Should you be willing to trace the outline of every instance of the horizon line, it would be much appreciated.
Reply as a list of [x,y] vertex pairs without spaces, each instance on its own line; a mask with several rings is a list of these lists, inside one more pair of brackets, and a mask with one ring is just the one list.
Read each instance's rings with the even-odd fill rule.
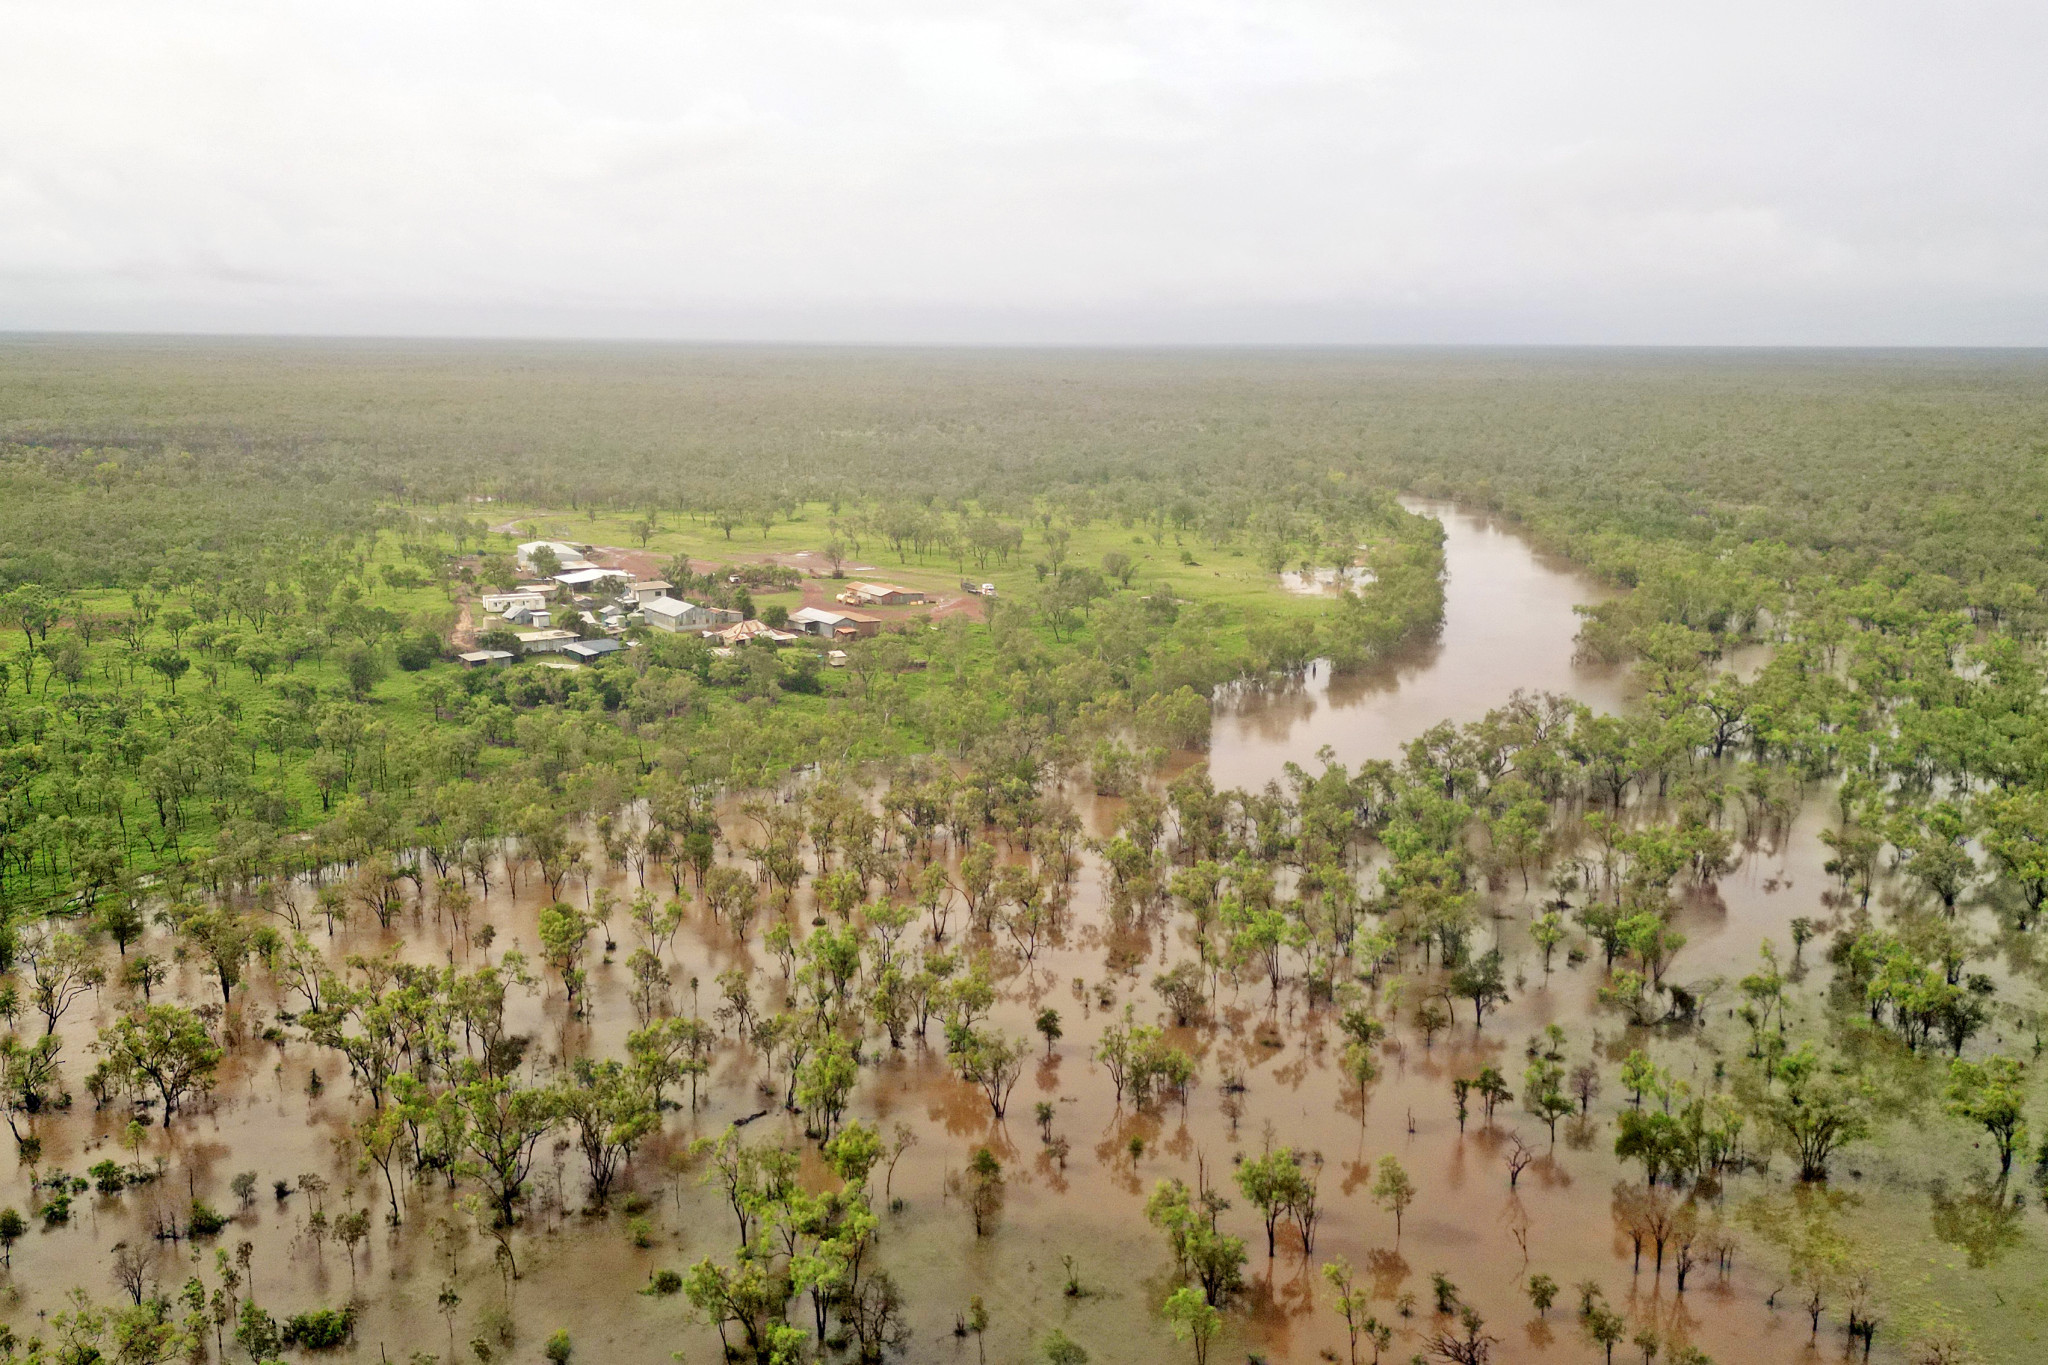
[[1978,353],[2017,355],[2048,352],[2048,343],[1950,342],[1790,342],[1492,340],[1485,341],[1169,340],[941,340],[780,338],[602,333],[229,331],[124,329],[0,329],[0,344],[68,342],[195,342],[491,345],[634,346],[746,350],[1050,352],[1609,352],[1847,354]]

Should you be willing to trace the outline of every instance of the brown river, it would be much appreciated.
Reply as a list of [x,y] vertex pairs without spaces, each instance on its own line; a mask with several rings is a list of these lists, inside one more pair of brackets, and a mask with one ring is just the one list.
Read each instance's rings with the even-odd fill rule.
[[[877,1255],[903,1288],[912,1335],[903,1360],[1035,1362],[1043,1334],[1058,1326],[1099,1362],[1192,1361],[1155,1311],[1170,1286],[1171,1259],[1141,1207],[1154,1181],[1206,1171],[1236,1201],[1222,1222],[1248,1244],[1247,1286],[1209,1357],[1215,1362],[1348,1360],[1346,1338],[1318,1264],[1343,1255],[1376,1294],[1370,1310],[1396,1330],[1386,1361],[1409,1361],[1434,1325],[1430,1276],[1441,1270],[1485,1319],[1496,1361],[1597,1361],[1575,1319],[1576,1283],[1596,1278],[1615,1307],[1726,1362],[1809,1360],[1808,1330],[1759,1255],[1739,1248],[1730,1273],[1698,1269],[1680,1296],[1672,1272],[1635,1274],[1609,1208],[1621,1170],[1611,1155],[1620,1023],[1592,1010],[1593,970],[1529,966],[1510,1003],[1475,1033],[1468,1009],[1432,1049],[1407,1027],[1395,1028],[1363,1105],[1336,1066],[1342,1040],[1332,1019],[1258,983],[1224,987],[1211,1022],[1178,1033],[1201,1067],[1188,1100],[1138,1115],[1122,1109],[1090,1051],[1105,1019],[1131,1001],[1142,1021],[1162,1015],[1150,978],[1189,951],[1177,926],[1112,942],[1091,863],[1066,937],[1005,978],[993,1022],[1036,1043],[1030,1022],[1046,1004],[1062,1012],[1066,1034],[1049,1059],[1028,1065],[1003,1123],[933,1048],[871,1046],[849,1117],[911,1126],[920,1138],[895,1171]],[[151,1277],[171,1293],[195,1272],[212,1284],[215,1248],[252,1243],[253,1293],[275,1314],[357,1300],[357,1340],[336,1358],[472,1360],[471,1338],[486,1335],[495,1359],[538,1361],[549,1333],[566,1327],[580,1362],[715,1362],[717,1334],[691,1322],[685,1299],[637,1294],[654,1271],[732,1254],[733,1217],[683,1158],[688,1142],[765,1108],[748,1137],[802,1144],[802,1125],[763,1097],[761,1058],[727,1039],[697,1112],[675,1112],[635,1157],[625,1183],[645,1199],[649,1246],[635,1246],[626,1211],[584,1212],[581,1157],[562,1140],[541,1149],[513,1282],[494,1265],[489,1242],[438,1184],[407,1189],[404,1225],[389,1229],[381,1177],[355,1168],[337,1141],[362,1108],[339,1058],[303,1043],[250,1041],[235,1050],[214,1098],[146,1140],[165,1177],[116,1196],[79,1195],[68,1226],[32,1229],[13,1249],[4,1316],[19,1331],[44,1330],[73,1284],[111,1301],[111,1248],[123,1241],[145,1248]],[[1627,701],[1623,672],[1573,664],[1574,607],[1604,589],[1486,521],[1434,506],[1448,528],[1449,601],[1442,638],[1383,669],[1222,702],[1211,757],[1217,787],[1259,785],[1328,745],[1344,763],[1385,756],[1438,719],[1471,720],[1518,688],[1564,691],[1607,709]],[[1816,802],[1808,802],[1789,856],[1757,847],[1715,893],[1687,905],[1681,977],[1740,974],[1793,914],[1822,916]],[[1458,1131],[1448,1082],[1492,1063],[1519,1086],[1525,1041],[1553,1020],[1567,1028],[1572,1064],[1599,1050],[1607,1082],[1590,1124],[1562,1124],[1557,1143],[1514,1102]],[[558,991],[513,992],[513,1029],[533,1035],[531,1058],[624,1053],[632,934],[620,917],[612,962],[593,965],[593,1018],[567,1026]],[[1230,1187],[1231,1162],[1272,1142],[1314,1153],[1327,1212],[1310,1258],[1287,1230],[1270,1260],[1259,1216]],[[72,1112],[43,1120],[44,1168],[80,1172],[119,1149],[126,1114],[96,1113],[84,1085],[94,1030],[114,1016],[116,991],[77,1006],[61,1028]],[[714,975],[746,952],[695,911],[672,950],[679,1008],[712,1008]],[[1007,1192],[991,1233],[979,1238],[946,1181],[984,1143],[1004,1161]],[[394,941],[418,961],[466,960],[432,918],[408,910],[394,933],[344,928],[335,952],[374,952]],[[315,1196],[272,1197],[272,1182],[317,1174],[326,1218],[367,1206],[374,1228],[356,1253],[308,1232]],[[531,954],[545,889],[531,876],[478,912]],[[226,1232],[199,1242],[155,1242],[148,1229],[196,1195],[234,1216]],[[1375,1162],[1397,1154],[1419,1188],[1400,1232],[1367,1193]],[[1495,933],[1525,964],[1527,905],[1518,885],[1499,896]],[[1533,1313],[1520,1285],[1539,1270],[1566,1287],[1546,1319]],[[1064,1169],[1045,1153],[1032,1108],[1053,1101],[1053,1130],[1071,1145]],[[1503,1158],[1512,1131],[1539,1152],[1512,1192]],[[189,964],[168,985],[188,999],[218,998]],[[954,1331],[977,1293],[990,1314],[981,1340]],[[1107,833],[1115,802],[1086,802],[1091,833]],[[506,1347],[481,1315],[508,1312],[517,1340]],[[250,994],[268,1016],[285,1003],[265,979]],[[229,1181],[253,1169],[256,1198],[238,1206]],[[26,1200],[25,1175],[1,1170],[10,1202]],[[1838,1359],[1841,1337],[1823,1325],[1819,1352]],[[777,975],[756,934],[753,961]],[[1068,1256],[1082,1293],[1064,1294]]]

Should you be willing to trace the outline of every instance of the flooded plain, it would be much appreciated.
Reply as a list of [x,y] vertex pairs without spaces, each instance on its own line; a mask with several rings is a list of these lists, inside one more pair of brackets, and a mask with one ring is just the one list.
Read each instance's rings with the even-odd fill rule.
[[[1494,1361],[1597,1361],[1575,1318],[1576,1284],[1597,1279],[1616,1308],[1727,1363],[1840,1358],[1841,1334],[1824,1324],[1817,1355],[1773,1272],[1745,1242],[1727,1271],[1699,1268],[1681,1296],[1670,1272],[1637,1271],[1609,1209],[1622,1172],[1611,1152],[1623,1027],[1595,1007],[1591,964],[1543,973],[1522,938],[1530,907],[1519,883],[1498,893],[1492,929],[1521,963],[1511,1002],[1475,1031],[1468,1009],[1432,1047],[1398,1019],[1363,1099],[1337,1066],[1343,1040],[1332,1014],[1259,982],[1225,983],[1206,1021],[1173,1033],[1200,1065],[1187,1101],[1133,1113],[1089,1054],[1103,1027],[1132,1003],[1141,1022],[1164,1015],[1151,977],[1192,953],[1181,925],[1156,919],[1112,929],[1091,859],[1061,936],[1028,964],[1006,957],[992,1023],[1035,1047],[1003,1122],[931,1045],[870,1042],[849,1116],[917,1134],[892,1176],[876,1256],[901,1285],[913,1335],[902,1358],[920,1362],[1037,1361],[1036,1341],[1058,1326],[1102,1363],[1192,1360],[1155,1311],[1170,1287],[1171,1257],[1141,1210],[1154,1181],[1204,1172],[1235,1201],[1222,1223],[1248,1244],[1247,1288],[1210,1360],[1349,1360],[1345,1334],[1318,1265],[1346,1256],[1396,1335],[1384,1359],[1408,1361],[1433,1325],[1431,1275],[1443,1271],[1498,1338]],[[78,1196],[69,1223],[33,1228],[14,1248],[4,1318],[32,1331],[74,1284],[113,1300],[112,1248],[141,1246],[166,1293],[247,1241],[253,1292],[273,1314],[356,1301],[356,1340],[339,1358],[472,1360],[480,1336],[498,1359],[538,1360],[549,1333],[567,1328],[579,1361],[716,1362],[717,1333],[690,1320],[685,1299],[640,1293],[654,1272],[732,1256],[736,1226],[719,1193],[701,1185],[687,1145],[746,1118],[748,1139],[810,1148],[754,1049],[722,1036],[701,1105],[676,1111],[638,1152],[608,1213],[585,1211],[582,1160],[563,1137],[541,1148],[513,1280],[443,1181],[400,1186],[403,1224],[389,1227],[383,1181],[349,1155],[344,1133],[365,1108],[339,1055],[265,1028],[289,1002],[259,973],[217,1093],[167,1129],[151,1128],[139,1157],[164,1176],[118,1194]],[[1259,785],[1327,745],[1343,763],[1383,757],[1439,719],[1472,720],[1516,689],[1565,691],[1603,709],[1626,702],[1625,673],[1573,663],[1574,606],[1603,589],[1484,520],[1433,507],[1449,528],[1449,599],[1442,637],[1380,671],[1233,698],[1219,711],[1212,762],[1217,787]],[[1789,841],[1747,849],[1740,869],[1685,909],[1681,979],[1739,974],[1795,914],[1825,918],[1816,800]],[[1589,1121],[1560,1124],[1556,1142],[1513,1102],[1459,1131],[1449,1081],[1489,1064],[1519,1078],[1529,1038],[1552,1021],[1566,1027],[1570,1062],[1598,1056],[1608,1084]],[[513,991],[507,1010],[540,1075],[576,1055],[620,1056],[634,1018],[624,960],[636,941],[620,917],[617,950],[592,967],[589,1019],[570,1022],[558,990]],[[113,989],[76,1007],[61,1026],[71,1111],[41,1119],[42,1167],[77,1174],[120,1149],[127,1112],[96,1111],[84,1085],[94,1030],[116,1015]],[[1259,1217],[1231,1187],[1232,1163],[1273,1143],[1314,1154],[1327,1213],[1310,1256],[1288,1229],[1269,1259]],[[745,959],[777,986],[781,975],[759,939],[741,946],[696,908],[669,952],[677,1010],[710,1012],[718,972]],[[395,949],[412,961],[479,964],[434,913],[409,906],[392,931],[345,926],[331,942],[335,956]],[[983,1144],[1004,1162],[1006,1193],[990,1234],[979,1237],[947,1182]],[[498,881],[474,919],[532,955],[546,889],[529,875],[515,897]],[[1401,1228],[1367,1194],[1377,1162],[1392,1153],[1419,1190]],[[158,1241],[196,1195],[232,1217],[215,1238]],[[354,1251],[313,1231],[354,1207],[373,1211],[372,1232]],[[1710,1090],[1715,1053],[1706,1045],[1671,1050],[1683,1078]],[[1521,1285],[1535,1271],[1566,1287],[1546,1318],[1532,1311]],[[189,1000],[217,998],[196,965],[180,965],[166,987]],[[1071,793],[1094,835],[1108,834],[1118,803]],[[1047,1056],[1031,1024],[1044,1007],[1060,1011],[1065,1035]],[[1512,1190],[1504,1158],[1515,1134],[1538,1153]],[[1055,1160],[1032,1113],[1044,1099],[1069,1155]],[[955,1333],[976,1294],[990,1315],[982,1338]],[[28,1183],[9,1153],[0,1172],[10,1202],[24,1201]],[[255,1171],[255,1198],[238,1201],[230,1181]],[[803,895],[785,912],[801,931],[813,914]],[[630,894],[631,874],[620,868],[598,878]],[[274,1181],[314,1187],[276,1197]]]

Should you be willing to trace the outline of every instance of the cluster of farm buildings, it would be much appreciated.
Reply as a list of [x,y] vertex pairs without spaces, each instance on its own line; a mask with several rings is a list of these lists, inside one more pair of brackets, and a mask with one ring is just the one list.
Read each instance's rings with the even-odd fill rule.
[[[516,547],[517,567],[536,579],[506,591],[481,594],[478,605],[516,635],[522,655],[550,654],[572,663],[593,662],[624,647],[627,633],[637,627],[674,634],[695,634],[709,640],[717,651],[760,640],[786,644],[813,637],[841,644],[880,633],[882,618],[850,608],[923,604],[930,599],[923,591],[887,583],[854,582],[836,596],[846,609],[802,607],[790,612],[780,629],[731,609],[699,604],[674,595],[673,585],[661,579],[638,580],[624,570],[596,565],[585,557],[586,547],[555,541],[532,541]],[[512,651],[479,649],[458,656],[465,666],[474,668],[510,662],[516,656]],[[541,563],[551,557],[553,574],[539,578]],[[563,588],[573,596],[574,608],[559,605]],[[844,663],[844,652],[834,648],[829,659],[835,664]]]

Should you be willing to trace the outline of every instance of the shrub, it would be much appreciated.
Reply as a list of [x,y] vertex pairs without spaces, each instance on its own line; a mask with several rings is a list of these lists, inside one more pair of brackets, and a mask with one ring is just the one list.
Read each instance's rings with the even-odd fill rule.
[[384,676],[385,670],[382,660],[369,647],[359,645],[347,651],[339,662],[352,696],[357,700],[363,700]]
[[668,1296],[679,1292],[682,1287],[682,1279],[679,1273],[671,1269],[662,1269],[654,1272],[647,1288],[643,1292],[651,1295]]
[[476,1319],[477,1335],[488,1340],[495,1340],[500,1346],[509,1348],[515,1344],[517,1338],[516,1325],[509,1313],[502,1308],[493,1306],[480,1310]]
[[217,1235],[228,1225],[229,1219],[201,1200],[193,1200],[189,1215],[189,1228],[193,1237],[204,1237]]
[[544,1357],[554,1365],[567,1365],[571,1358],[573,1350],[569,1333],[566,1329],[556,1330],[544,1347]]
[[401,669],[407,671],[421,671],[431,666],[440,655],[440,640],[435,636],[424,631],[400,639],[395,648],[395,657]]
[[322,1308],[294,1315],[287,1320],[282,1331],[282,1344],[309,1350],[324,1350],[337,1348],[347,1343],[352,1338],[355,1311],[352,1307],[344,1309]]
[[1087,1365],[1090,1355],[1086,1350],[1056,1327],[1042,1341],[1041,1350],[1047,1365]]

